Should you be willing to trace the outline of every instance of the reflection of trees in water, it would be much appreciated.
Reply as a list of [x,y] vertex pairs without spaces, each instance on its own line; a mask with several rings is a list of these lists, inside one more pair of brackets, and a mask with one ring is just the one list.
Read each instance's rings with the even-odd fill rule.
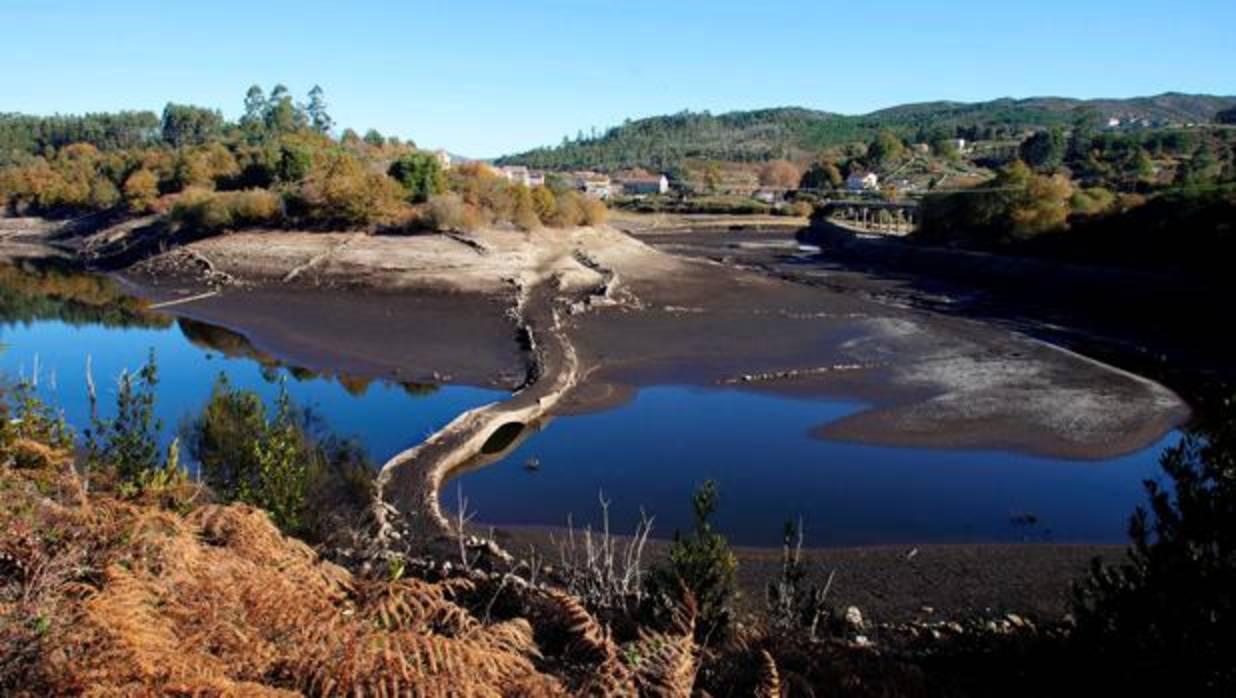
[[[278,382],[281,369],[299,383],[319,379],[336,381],[346,392],[355,397],[363,396],[376,379],[343,372],[317,371],[289,364],[268,353],[257,349],[248,338],[241,334],[219,326],[186,318],[177,318],[177,324],[184,336],[195,346],[219,352],[228,358],[242,358],[257,362],[262,368],[262,376],[268,383]],[[408,395],[416,397],[431,395],[439,389],[436,384],[404,382],[399,384]]]
[[124,328],[165,328],[171,325],[171,317],[147,310],[149,304],[144,300],[125,294],[115,281],[105,276],[83,272],[62,260],[22,260],[14,263],[0,263],[0,320],[11,323],[29,323],[41,320],[55,320],[75,326],[90,325]]

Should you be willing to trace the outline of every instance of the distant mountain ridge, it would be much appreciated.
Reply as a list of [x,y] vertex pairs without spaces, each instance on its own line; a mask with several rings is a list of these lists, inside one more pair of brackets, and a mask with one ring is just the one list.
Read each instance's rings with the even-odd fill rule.
[[785,157],[805,157],[823,148],[869,139],[878,129],[891,129],[908,139],[929,132],[945,135],[991,136],[1072,123],[1086,114],[1102,125],[1110,119],[1165,125],[1209,122],[1219,110],[1236,106],[1236,96],[1172,93],[1123,99],[1082,99],[1055,97],[1006,98],[974,103],[939,101],[900,105],[861,115],[848,115],[799,107],[779,107],[714,115],[707,112],[686,112],[627,121],[594,138],[586,137],[499,158],[498,164],[522,164],[549,169],[618,169],[635,166],[665,169],[688,159],[710,159],[756,161]]

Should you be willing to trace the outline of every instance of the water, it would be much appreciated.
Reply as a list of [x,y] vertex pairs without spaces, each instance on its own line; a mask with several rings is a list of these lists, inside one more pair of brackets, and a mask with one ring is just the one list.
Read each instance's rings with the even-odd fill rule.
[[[86,360],[89,355],[102,417],[110,415],[120,372],[138,370],[153,349],[159,370],[156,414],[164,423],[163,444],[170,443],[181,420],[199,412],[207,400],[216,377],[224,372],[233,386],[256,390],[270,405],[285,380],[290,396],[341,437],[357,436],[377,464],[424,439],[463,411],[507,396],[501,391],[459,386],[424,386],[382,382],[368,383],[347,375],[327,376],[284,365],[255,352],[243,337],[222,328],[154,313],[134,312],[109,314],[88,303],[49,301],[26,288],[14,297],[12,281],[0,269],[0,374],[9,379],[34,377],[37,365],[39,396],[63,410],[68,422],[79,431],[90,423],[86,382]],[[115,302],[102,307],[115,309]]]
[[[1025,540],[1088,543],[1125,543],[1128,516],[1144,499],[1142,480],[1158,476],[1157,453],[1179,437],[1170,436],[1154,447],[1123,457],[1100,461],[1071,461],[995,451],[966,451],[878,447],[812,438],[810,429],[863,409],[859,403],[777,397],[738,391],[665,386],[641,390],[631,403],[604,413],[555,419],[496,464],[464,474],[444,486],[442,504],[455,509],[460,486],[478,520],[535,525],[564,525],[569,513],[577,525],[598,522],[600,491],[611,502],[611,526],[628,533],[639,519],[640,507],[655,517],[654,532],[664,537],[691,525],[689,494],[704,480],[715,479],[721,494],[715,522],[736,543],[758,545],[778,544],[785,520],[802,518],[811,545],[838,545],[925,542],[1004,542]],[[535,470],[524,467],[530,457],[539,461]]]
[[[1157,453],[1177,436],[1133,455],[1102,461],[1072,461],[1001,452],[888,448],[814,439],[809,430],[864,408],[855,402],[777,397],[739,391],[663,386],[641,390],[631,403],[603,413],[554,419],[491,465],[462,474],[443,488],[443,504],[452,509],[460,486],[478,520],[497,525],[564,525],[571,515],[577,525],[597,522],[599,491],[612,501],[611,522],[616,531],[633,530],[641,507],[655,518],[654,535],[665,536],[690,525],[689,493],[705,479],[717,480],[722,495],[715,525],[737,544],[778,544],[784,521],[802,517],[810,545],[893,543],[1041,541],[1092,543],[1124,543],[1128,515],[1143,500],[1142,479],[1158,477]],[[153,348],[160,364],[158,415],[165,421],[165,444],[182,418],[201,410],[220,371],[236,386],[255,389],[270,402],[284,379],[295,401],[312,409],[337,434],[359,438],[376,464],[414,444],[468,408],[505,397],[500,391],[457,386],[409,386],[311,374],[257,353],[241,336],[219,328],[150,313],[96,277],[30,276],[0,266],[0,373],[10,377],[39,375],[39,394],[61,408],[78,429],[89,422],[84,363],[89,354],[102,405],[109,406],[119,371],[138,368]]]

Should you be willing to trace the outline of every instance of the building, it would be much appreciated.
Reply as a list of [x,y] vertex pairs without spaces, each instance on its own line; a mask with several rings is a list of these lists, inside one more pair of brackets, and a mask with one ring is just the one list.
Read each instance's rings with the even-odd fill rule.
[[966,139],[960,138],[956,138],[949,141],[957,153],[961,154],[966,152],[967,147],[967,143]]
[[434,156],[443,170],[449,170],[452,165],[452,159],[449,153],[445,150],[439,149],[433,153]]
[[531,174],[529,170],[526,166],[501,166],[500,171],[501,175],[509,181],[515,184],[522,184],[526,186],[530,186]]
[[1107,128],[1111,129],[1115,129],[1120,127],[1122,122],[1120,118],[1112,117],[1107,120]]
[[764,203],[773,204],[778,201],[781,197],[779,193],[771,190],[759,190],[754,193],[753,198]]
[[612,188],[610,177],[604,174],[593,172],[578,172],[573,175],[572,181],[575,189],[583,192],[586,196],[603,199],[610,199]]
[[626,178],[620,181],[624,193],[632,196],[663,194],[669,192],[669,181],[665,175],[657,176],[635,177]]
[[545,186],[545,174],[542,172],[530,171],[528,177],[528,186],[531,188]]
[[854,173],[849,176],[846,181],[846,189],[853,192],[874,191],[879,190],[879,180],[877,175],[873,173]]

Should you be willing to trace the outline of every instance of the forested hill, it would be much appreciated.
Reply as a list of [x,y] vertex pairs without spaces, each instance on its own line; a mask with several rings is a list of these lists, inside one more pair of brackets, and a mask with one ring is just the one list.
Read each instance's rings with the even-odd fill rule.
[[904,137],[925,140],[943,135],[985,140],[1015,135],[1026,129],[1072,123],[1085,119],[1102,124],[1112,118],[1162,125],[1210,122],[1218,111],[1236,105],[1236,96],[1193,95],[1170,93],[1149,97],[1084,100],[1049,97],[1003,99],[979,103],[933,102],[904,105],[855,116],[791,107],[713,115],[707,112],[688,112],[628,121],[601,134],[564,138],[563,143],[501,158],[500,164],[521,164],[548,169],[615,169],[638,166],[664,170],[690,158],[745,161],[806,157],[822,149],[870,139],[880,129],[890,129]]

